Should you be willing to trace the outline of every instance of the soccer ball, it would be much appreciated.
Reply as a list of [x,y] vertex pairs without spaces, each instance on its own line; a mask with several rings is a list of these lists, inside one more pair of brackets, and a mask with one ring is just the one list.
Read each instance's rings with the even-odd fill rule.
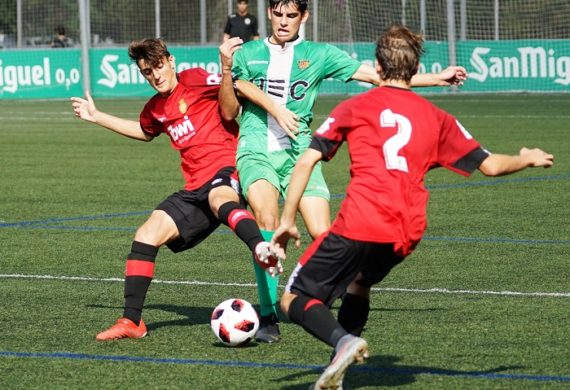
[[250,303],[242,299],[232,298],[221,303],[213,310],[211,318],[211,327],[218,340],[228,346],[242,346],[246,344],[253,338],[259,327],[259,319],[257,313]]

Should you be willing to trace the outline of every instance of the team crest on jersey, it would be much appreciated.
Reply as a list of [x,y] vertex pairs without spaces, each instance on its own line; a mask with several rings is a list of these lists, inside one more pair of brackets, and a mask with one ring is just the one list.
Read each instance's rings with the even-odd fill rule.
[[179,104],[179,111],[183,114],[185,114],[188,108],[188,107],[184,99],[180,99]]
[[299,60],[297,63],[299,69],[302,70],[306,69],[308,68],[310,64],[309,60]]

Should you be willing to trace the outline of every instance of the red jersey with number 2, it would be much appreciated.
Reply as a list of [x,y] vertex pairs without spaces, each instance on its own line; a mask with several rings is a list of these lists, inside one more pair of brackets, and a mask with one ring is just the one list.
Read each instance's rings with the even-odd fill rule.
[[351,177],[345,199],[330,231],[334,233],[353,240],[395,244],[395,252],[402,256],[410,254],[420,240],[427,226],[426,215],[428,193],[424,185],[424,177],[431,168],[442,166],[465,176],[473,172],[488,155],[455,118],[409,90],[391,87],[380,87],[342,102],[316,132],[311,148],[321,151],[325,162],[333,157],[341,144],[346,140],[351,161],[350,170]]
[[220,77],[216,74],[210,74],[200,68],[184,70],[178,74],[178,83],[170,95],[165,98],[158,94],[152,97],[145,106],[140,115],[140,123],[144,132],[155,137],[165,132],[170,138],[172,147],[180,152],[181,160],[181,168],[184,176],[186,190],[194,190],[199,188],[215,175],[219,170],[225,167],[235,167],[235,159],[237,143],[238,126],[235,121],[223,121],[219,112],[218,96]]

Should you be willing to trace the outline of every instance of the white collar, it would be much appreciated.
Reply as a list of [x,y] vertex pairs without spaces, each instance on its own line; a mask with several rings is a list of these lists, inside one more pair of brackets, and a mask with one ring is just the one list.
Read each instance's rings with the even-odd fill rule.
[[280,50],[285,51],[291,47],[293,47],[299,44],[305,40],[299,36],[295,39],[295,40],[284,43],[286,44],[282,47],[281,45],[272,43],[269,39],[270,37],[265,38],[264,41],[265,43],[270,49],[275,50]]

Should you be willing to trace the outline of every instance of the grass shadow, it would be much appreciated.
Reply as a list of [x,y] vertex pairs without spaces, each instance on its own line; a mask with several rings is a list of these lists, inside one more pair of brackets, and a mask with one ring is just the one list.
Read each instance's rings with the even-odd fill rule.
[[[371,356],[364,365],[354,365],[350,367],[346,374],[343,387],[349,389],[355,389],[367,387],[392,387],[406,385],[416,382],[416,376],[421,375],[475,377],[479,377],[508,370],[524,368],[524,366],[500,366],[486,370],[476,371],[467,371],[455,370],[444,368],[424,366],[413,366],[399,365],[400,357],[387,355],[380,355],[378,356]],[[282,389],[293,390],[307,389],[318,377],[323,369],[310,369],[275,379],[275,381],[281,383],[297,379],[301,377],[312,376],[311,382],[282,387]]]
[[[213,309],[210,307],[194,307],[166,304],[150,304],[144,306],[144,311],[153,310],[159,310],[173,313],[179,316],[183,316],[183,318],[173,320],[153,322],[146,322],[146,316],[145,321],[148,330],[155,330],[167,326],[187,326],[209,324],[211,315]],[[88,308],[94,308],[115,309],[122,310],[123,307],[107,305],[91,304],[85,306]]]

